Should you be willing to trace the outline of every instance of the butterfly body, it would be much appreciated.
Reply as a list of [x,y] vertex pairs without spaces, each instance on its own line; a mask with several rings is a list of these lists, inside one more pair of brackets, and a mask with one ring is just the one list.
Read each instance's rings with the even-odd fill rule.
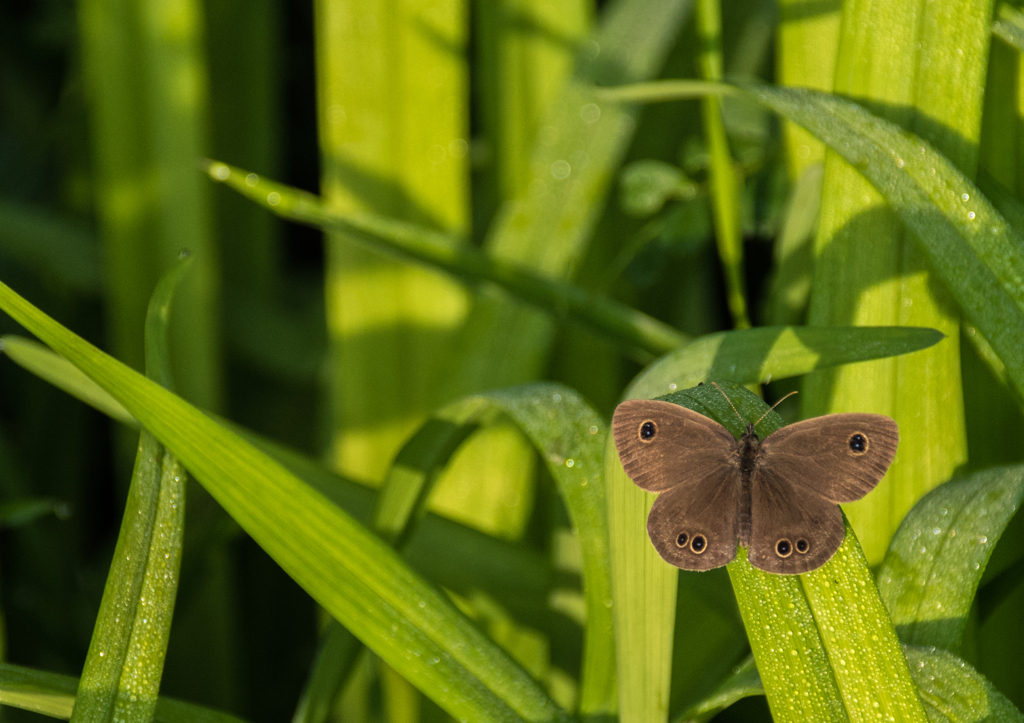
[[792,574],[814,570],[826,562],[843,542],[844,526],[837,503],[861,498],[880,481],[892,460],[899,440],[895,421],[878,414],[836,414],[798,422],[761,439],[750,423],[738,441],[719,423],[679,405],[660,401],[632,400],[619,405],[613,418],[613,435],[625,471],[640,488],[661,493],[652,507],[647,526],[652,543],[666,561],[687,570],[706,570],[726,564],[735,558],[737,545],[748,547],[748,559],[754,566],[770,572]]

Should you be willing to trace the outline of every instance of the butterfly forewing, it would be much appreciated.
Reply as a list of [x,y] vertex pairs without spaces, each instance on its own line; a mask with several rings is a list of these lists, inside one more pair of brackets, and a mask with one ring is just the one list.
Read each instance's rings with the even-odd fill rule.
[[894,457],[899,439],[897,423],[889,417],[875,414],[844,413],[829,415],[791,424],[768,436],[762,443],[758,467],[767,469],[796,486],[800,495],[811,493],[836,503],[853,501],[861,498],[874,488],[885,474]]
[[681,406],[667,402],[647,400],[630,400],[620,404],[615,411],[612,424],[614,440],[622,464],[627,474],[637,485],[646,490],[656,492],[682,484],[699,483],[732,459],[736,464],[736,442],[724,427],[707,417]]

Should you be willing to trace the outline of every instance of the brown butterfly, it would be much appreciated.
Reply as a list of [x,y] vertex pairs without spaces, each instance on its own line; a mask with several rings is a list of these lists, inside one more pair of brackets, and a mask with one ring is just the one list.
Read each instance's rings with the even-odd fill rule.
[[682,569],[704,571],[725,565],[734,559],[738,543],[748,548],[748,559],[755,567],[772,573],[795,574],[815,570],[830,559],[844,539],[844,523],[837,504],[861,499],[880,482],[894,458],[899,439],[897,424],[890,417],[874,414],[847,413],[822,416],[786,426],[761,440],[750,423],[738,442],[722,425],[690,409],[665,401],[633,400],[620,403],[613,416],[613,438],[626,474],[641,488],[660,493],[649,514],[647,529],[654,546],[666,561]]

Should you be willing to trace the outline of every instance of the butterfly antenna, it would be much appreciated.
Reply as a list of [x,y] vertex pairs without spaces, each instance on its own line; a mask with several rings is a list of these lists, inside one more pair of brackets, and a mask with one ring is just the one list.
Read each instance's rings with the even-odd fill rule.
[[731,400],[725,393],[717,383],[713,382],[712,383],[720,392],[729,404],[740,419],[742,424],[746,425],[748,422],[744,419],[735,406]]
[[793,396],[799,392],[795,390],[786,395],[780,399],[760,418],[755,422],[755,426],[761,422],[764,418],[780,404],[791,396]]

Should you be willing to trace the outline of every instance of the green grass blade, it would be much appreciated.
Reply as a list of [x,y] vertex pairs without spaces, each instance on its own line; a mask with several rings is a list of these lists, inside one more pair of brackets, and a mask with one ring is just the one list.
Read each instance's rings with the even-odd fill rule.
[[[70,719],[79,682],[77,678],[4,663],[0,663],[0,704],[18,708],[65,720]],[[242,723],[241,719],[221,712],[168,698],[162,697],[157,702],[154,719],[160,723]]]
[[72,364],[36,341],[15,335],[6,335],[0,338],[0,350],[15,363],[62,390],[115,420],[127,425],[137,427],[138,423],[125,408]]
[[227,185],[285,218],[318,227],[326,231],[339,231],[386,251],[430,265],[471,282],[487,281],[496,284],[514,296],[559,318],[575,321],[623,345],[632,354],[648,359],[678,346],[686,338],[680,332],[659,321],[611,300],[567,283],[547,278],[521,265],[458,243],[450,236],[415,225],[366,213],[344,214],[329,210],[319,198],[309,193],[285,186],[218,162],[210,162],[206,167],[211,179]]
[[[846,99],[807,90],[747,86],[753,98],[814,133],[868,179],[889,203],[901,221],[913,232],[931,265],[978,330],[984,334],[1007,367],[1008,378],[1019,392],[1024,386],[1024,245],[1007,221],[968,178],[926,142]],[[666,100],[675,97],[670,86],[653,85],[605,92],[607,98]],[[720,92],[717,86],[707,86],[705,92]]]
[[333,620],[321,636],[320,645],[292,718],[292,723],[322,723],[331,715],[342,686],[355,669],[359,653],[364,649],[361,643],[346,629]]
[[[466,596],[479,589],[495,599],[516,601],[516,609],[529,616],[544,606],[551,588],[550,571],[535,553],[429,513],[414,532],[408,548],[407,558],[415,569],[444,587]],[[307,457],[240,428],[239,433],[358,520],[369,523],[377,492],[339,476]],[[40,358],[39,364],[24,364],[27,371],[36,372],[36,366],[46,367],[58,363],[79,371],[69,362],[36,342],[30,341],[42,350],[30,358]],[[103,396],[123,411],[120,404],[90,379],[84,377],[87,383],[84,393],[73,390],[73,395],[87,403]],[[111,414],[114,420],[137,427],[135,417],[120,418]],[[109,413],[108,404],[93,405],[101,412]],[[536,618],[528,617],[525,622],[537,624]],[[29,341],[19,337],[9,337],[22,341]]]
[[403,539],[418,507],[422,511],[431,483],[483,414],[500,409],[533,444],[559,489],[580,544],[586,605],[586,623],[579,706],[581,716],[613,715],[616,709],[614,628],[610,606],[611,599],[608,554],[608,539],[602,465],[606,426],[600,416],[573,390],[558,384],[532,384],[466,398],[442,411],[416,434],[398,456],[375,512],[374,526],[388,539]]
[[903,642],[909,645],[934,646],[955,652],[959,650],[970,609],[982,575],[997,542],[1024,499],[1024,467],[1012,466],[989,470],[941,485],[919,501],[903,521],[877,574],[879,589]]
[[[613,594],[618,648],[621,714],[623,722],[665,720],[672,652],[670,639],[667,646],[665,632],[674,625],[677,570],[664,563],[647,539],[646,520],[653,497],[636,487],[625,475],[613,446],[608,443],[605,456],[613,583]],[[758,328],[711,335],[696,340],[653,364],[629,386],[626,398],[653,398],[712,379],[727,379],[740,384],[752,384],[804,374],[817,368],[917,350],[938,342],[943,336],[934,330],[901,328],[873,329]],[[793,577],[786,583],[781,576],[758,576],[758,582],[783,589],[767,591],[760,598],[752,593],[752,600],[778,599],[794,600],[794,609],[785,608],[783,619],[795,632],[811,620],[804,601],[798,614],[796,604],[806,598]],[[823,694],[814,707],[825,716],[835,709],[837,697]],[[759,614],[756,604],[747,607],[751,614]],[[733,425],[736,417],[722,421]]]
[[[80,683],[72,719],[76,721],[125,721],[129,723],[148,723],[154,716],[173,613],[181,558],[187,476],[178,461],[145,429],[140,436],[138,451],[121,529]],[[146,325],[146,359],[148,374],[168,388],[171,382],[168,331],[172,298],[191,265],[186,259],[164,276],[150,301]]]
[[736,702],[744,698],[757,695],[765,695],[753,657],[748,657],[713,693],[689,708],[674,720],[674,723],[704,723]]
[[57,500],[45,498],[21,498],[10,500],[0,503],[0,529],[9,529],[29,524],[38,519],[47,515],[60,513],[63,507]]
[[552,384],[535,384],[487,394],[481,396],[511,417],[538,450],[559,490],[580,543],[586,606],[586,623],[580,692],[579,713],[585,717],[614,715],[616,708],[614,627],[611,606],[611,591],[605,494],[603,479],[603,459],[607,424],[576,392],[564,386]]
[[97,350],[0,284],[0,306],[107,390],[169,449],[239,523],[307,592],[404,677],[454,715],[480,720],[564,721],[565,716],[529,677],[451,606],[443,595],[416,575],[379,539],[266,455],[179,398]]
[[[735,328],[749,328],[750,324],[747,308],[743,267],[743,237],[740,216],[739,195],[739,181],[729,147],[722,115],[721,101],[718,97],[709,96],[700,100],[705,138],[710,152],[710,183],[716,242],[725,277],[727,301]],[[721,8],[719,0],[697,0],[695,13],[700,47],[700,66],[703,78],[714,83],[722,79],[722,45]]]
[[[752,568],[742,554],[728,567],[760,674],[775,720],[836,720],[845,715],[855,722],[890,718],[903,721],[925,720],[894,629],[887,616],[855,535],[847,522],[845,540],[835,555],[821,568],[800,576],[771,575]],[[707,384],[669,398],[715,418],[737,436],[742,432],[742,422],[717,389]],[[770,409],[764,402],[737,384],[720,384],[746,420],[760,419]],[[764,417],[757,431],[763,438],[782,426],[782,419],[773,413]]]
[[918,685],[918,692],[931,723],[1018,723],[1024,720],[1024,715],[984,677],[964,661],[948,651],[908,645],[904,648],[911,672]]
[[[819,568],[800,576],[774,576],[752,567],[742,554],[727,567],[772,712],[776,720],[838,720],[845,713],[852,722],[892,718],[903,721],[926,720],[897,639],[852,528],[847,522],[845,540],[836,555]],[[717,419],[738,437],[742,425],[718,389],[705,384],[676,396],[686,406]],[[761,399],[736,384],[721,384],[745,420],[754,421],[766,414],[769,408]],[[763,438],[783,425],[778,415],[767,414],[757,431]]]
[[755,384],[805,374],[816,369],[903,354],[927,348],[941,341],[944,335],[933,329],[898,327],[762,327],[753,329],[705,335],[666,355],[650,366],[634,381],[626,393],[626,398],[652,398],[711,379],[722,379],[744,384]]

